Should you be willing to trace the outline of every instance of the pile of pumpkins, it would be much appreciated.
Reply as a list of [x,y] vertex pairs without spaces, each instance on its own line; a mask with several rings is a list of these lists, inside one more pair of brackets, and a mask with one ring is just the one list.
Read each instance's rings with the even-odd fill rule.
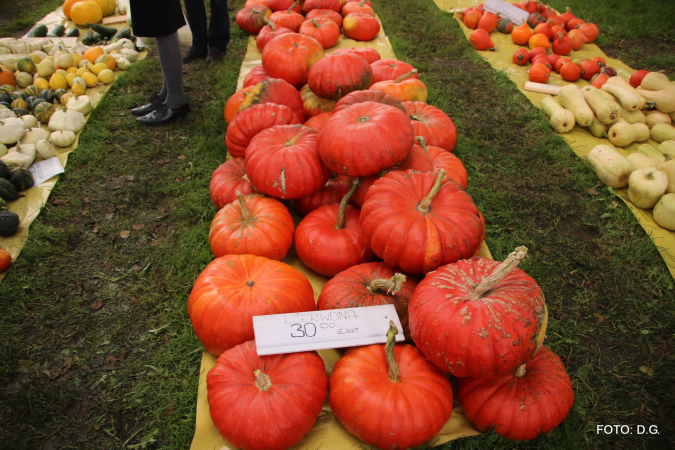
[[[331,411],[349,432],[367,444],[382,448],[407,448],[423,444],[439,432],[453,412],[453,394],[446,372],[459,378],[459,397],[467,417],[483,430],[492,429],[512,440],[531,439],[556,427],[566,416],[574,400],[571,382],[559,358],[542,345],[548,316],[543,296],[535,281],[515,266],[527,255],[521,247],[502,263],[476,256],[484,240],[485,226],[482,215],[466,192],[467,174],[460,160],[453,155],[457,129],[444,111],[426,103],[426,87],[413,67],[398,60],[382,60],[373,49],[346,49],[326,55],[304,35],[289,32],[268,42],[263,53],[262,80],[247,79],[247,86],[229,98],[224,112],[228,125],[226,144],[232,157],[214,171],[209,191],[218,210],[210,226],[209,241],[215,258],[196,278],[187,307],[195,333],[207,350],[219,358],[206,378],[211,417],[223,437],[238,448],[290,448],[313,427],[329,391]],[[396,325],[381,331],[388,344],[352,348],[338,361],[329,377],[316,351],[267,356],[256,355],[252,316],[379,305],[394,304],[407,342],[395,345]],[[306,267],[329,278],[316,302],[313,289],[304,273],[282,262],[292,247]],[[264,57],[270,44],[302,49],[302,55],[270,59]],[[318,100],[309,101],[301,95],[308,85]],[[396,383],[398,387],[392,397],[381,394]],[[291,210],[304,216],[296,228]],[[528,420],[515,422],[525,409]],[[396,80],[411,71],[405,82]]]

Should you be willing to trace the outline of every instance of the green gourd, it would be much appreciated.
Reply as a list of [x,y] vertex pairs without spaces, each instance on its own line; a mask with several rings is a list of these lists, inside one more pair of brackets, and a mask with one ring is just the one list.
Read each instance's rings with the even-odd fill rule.
[[10,211],[0,211],[0,236],[7,237],[14,235],[18,230],[20,222],[18,214]]

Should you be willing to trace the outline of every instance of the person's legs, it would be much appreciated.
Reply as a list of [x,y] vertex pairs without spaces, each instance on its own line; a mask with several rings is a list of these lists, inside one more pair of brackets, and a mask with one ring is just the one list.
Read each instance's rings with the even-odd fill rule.
[[207,18],[204,0],[185,0],[185,6],[188,22],[193,36],[192,45],[188,51],[184,59],[186,63],[198,58],[205,57],[207,52],[208,44],[207,39],[208,35],[207,30]]
[[228,4],[228,0],[210,0],[211,10],[211,14],[208,39],[209,47],[209,53],[210,59],[220,59],[224,54],[230,39],[230,26]]

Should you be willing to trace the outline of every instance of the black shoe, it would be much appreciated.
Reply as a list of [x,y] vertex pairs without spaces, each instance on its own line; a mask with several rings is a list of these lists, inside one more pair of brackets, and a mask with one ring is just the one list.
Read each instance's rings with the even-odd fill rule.
[[144,116],[137,119],[137,121],[145,125],[154,126],[164,125],[170,123],[171,123],[188,114],[190,110],[188,103],[185,104],[179,108],[173,109],[168,108],[165,103],[162,103],[156,110]]
[[184,57],[183,58],[183,63],[189,63],[194,60],[197,59],[201,59],[206,58],[207,54],[206,50],[201,50],[194,47],[190,47],[188,51]]
[[208,55],[205,61],[210,62],[215,61],[217,62],[222,60],[225,55],[225,51],[221,50],[220,48],[212,47],[208,50]]
[[131,114],[139,117],[144,116],[148,114],[157,109],[158,106],[164,102],[164,98],[160,97],[159,94],[153,94],[149,99],[147,104],[133,109],[131,110]]

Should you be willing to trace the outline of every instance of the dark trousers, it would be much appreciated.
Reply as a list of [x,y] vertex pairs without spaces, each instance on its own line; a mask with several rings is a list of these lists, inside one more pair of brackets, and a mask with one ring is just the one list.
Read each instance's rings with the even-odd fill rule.
[[224,51],[230,39],[230,29],[228,5],[227,0],[210,0],[211,10],[211,18],[209,27],[207,33],[207,18],[204,0],[186,0],[184,1],[188,22],[193,35],[193,39],[192,46],[200,50],[205,50],[209,47],[215,47]]

